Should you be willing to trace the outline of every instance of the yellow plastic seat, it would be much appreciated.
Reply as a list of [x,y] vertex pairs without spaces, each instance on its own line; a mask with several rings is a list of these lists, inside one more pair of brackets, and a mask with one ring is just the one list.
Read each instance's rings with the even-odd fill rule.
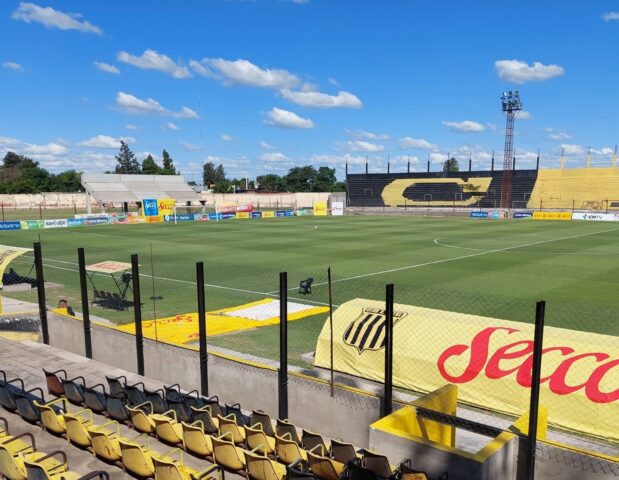
[[183,442],[183,429],[182,424],[177,421],[176,413],[174,410],[170,410],[161,414],[153,414],[149,416],[155,425],[155,431],[157,438],[170,444],[176,445]]
[[[141,404],[133,407],[126,406],[126,408],[129,413],[132,424],[135,430],[143,433],[150,434],[155,433],[155,423],[150,417],[153,411],[151,402],[145,402]],[[141,407],[147,407],[150,409],[149,413],[145,412]]]
[[82,448],[87,448],[91,447],[91,439],[87,428],[94,425],[94,420],[93,413],[90,409],[85,409],[74,413],[64,413],[62,414],[65,424],[67,440],[73,444]]
[[[184,465],[183,458],[183,452],[177,448],[159,457],[153,457],[153,462],[155,470],[155,480],[190,480],[205,479],[214,480],[214,478],[208,474],[222,469],[217,465],[212,465],[203,471],[199,471]],[[170,456],[175,453],[179,455],[179,460],[172,459]]]
[[[5,436],[0,438],[0,444],[9,454],[13,455],[17,455],[21,453],[31,453],[36,451],[35,441],[33,435],[29,433],[23,433],[16,436],[12,436],[8,434]],[[27,442],[21,438],[27,438],[31,441]]]
[[[42,480],[77,480],[83,476],[75,472],[69,471],[66,454],[61,451],[55,451],[46,455],[40,451],[41,455],[36,458],[24,459],[24,464],[27,479]],[[60,460],[56,459],[60,456]]]
[[185,449],[189,452],[200,457],[207,457],[212,458],[213,454],[213,445],[211,436],[203,432],[204,431],[202,422],[198,420],[192,424],[182,422],[183,436],[183,441]]
[[219,431],[220,435],[225,435],[230,434],[231,439],[235,445],[245,443],[246,437],[245,429],[237,424],[236,417],[232,414],[225,417],[217,415],[219,422]]
[[[152,477],[155,472],[152,457],[155,456],[151,451],[148,437],[142,434],[133,439],[119,438],[123,467],[129,472],[139,477]],[[139,438],[143,438],[146,440],[145,445],[141,444],[136,441]]]
[[34,403],[40,412],[42,425],[45,430],[60,435],[64,435],[66,432],[66,428],[64,418],[62,413],[57,413],[53,407],[57,404],[62,404],[62,410],[66,413],[66,399],[62,398],[59,398],[43,404],[35,400]]
[[266,455],[272,455],[275,451],[275,438],[266,435],[262,429],[262,424],[257,424],[252,427],[245,427],[246,438],[246,442],[249,449],[258,451],[260,453]]
[[291,439],[290,434],[286,433],[282,436],[276,435],[275,440],[276,444],[275,448],[277,457],[282,463],[289,465],[301,460],[305,462],[307,461],[307,452],[298,445],[295,441]]
[[234,472],[245,471],[246,467],[245,450],[239,447],[237,447],[231,439],[227,439],[225,438],[233,436],[229,433],[220,436],[212,438],[213,446],[213,454],[214,462],[227,470]]
[[319,445],[315,448],[307,452],[309,469],[315,476],[322,480],[338,480],[343,472],[345,465],[326,456],[326,452],[323,447]]
[[[118,421],[112,420],[99,426],[95,425],[88,426],[88,432],[90,436],[92,449],[96,456],[106,461],[113,463],[122,460],[122,454],[119,441],[120,437],[120,427]],[[115,430],[111,431],[106,428],[112,426],[116,426]]]
[[250,480],[284,480],[286,476],[286,466],[272,460],[265,455],[253,451],[251,452],[245,452],[246,466],[246,471],[247,475]]

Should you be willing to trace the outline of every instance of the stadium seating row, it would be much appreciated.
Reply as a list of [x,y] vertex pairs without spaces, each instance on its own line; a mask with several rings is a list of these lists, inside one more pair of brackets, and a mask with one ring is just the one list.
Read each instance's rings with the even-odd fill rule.
[[[88,387],[82,377],[68,379],[65,370],[45,373],[48,390],[56,399],[46,403],[39,388],[40,397],[32,398],[33,392],[17,395],[0,383],[0,403],[6,408],[15,409],[26,414],[25,419],[41,424],[47,431],[66,437],[72,444],[89,450],[105,461],[118,464],[134,475],[167,479],[209,478],[209,474],[219,470],[240,473],[253,480],[278,480],[300,478],[318,478],[322,480],[391,478],[415,475],[409,478],[426,478],[424,474],[410,469],[410,461],[394,469],[385,457],[365,450],[357,451],[352,445],[332,440],[329,446],[321,436],[310,431],[297,429],[285,420],[272,421],[267,414],[257,411],[247,416],[238,405],[221,405],[216,397],[204,398],[196,392],[184,393],[177,384],[157,391],[150,391],[141,384],[129,385],[124,377],[107,377],[109,393],[103,384]],[[183,450],[216,464],[202,472],[194,471],[183,464]],[[149,442],[150,434],[174,448],[164,454],[153,452]],[[120,422],[131,426],[140,434],[132,439],[123,438],[120,433]],[[111,420],[100,425],[95,424],[93,412],[104,414]],[[78,411],[69,411],[67,402],[86,408]]]

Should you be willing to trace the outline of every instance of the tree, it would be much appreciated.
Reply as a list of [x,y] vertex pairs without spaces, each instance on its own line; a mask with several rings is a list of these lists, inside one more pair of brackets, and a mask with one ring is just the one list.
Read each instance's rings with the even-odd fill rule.
[[207,188],[224,182],[226,181],[224,167],[220,164],[216,168],[214,162],[208,162],[203,165],[203,185]]
[[74,170],[68,170],[53,176],[52,180],[54,185],[53,191],[66,192],[74,192],[78,191],[82,189],[81,180],[81,173]]
[[119,174],[141,174],[140,166],[134,154],[129,147],[125,142],[121,140],[121,144],[118,155],[116,155],[117,166],[114,173]]
[[164,149],[162,153],[162,161],[163,167],[161,170],[161,175],[175,175],[177,174],[175,166],[173,165],[173,161],[170,156],[168,152]]
[[153,158],[151,154],[150,154],[143,160],[141,169],[143,174],[154,175],[160,174],[160,168],[157,164]]
[[272,192],[280,192],[284,191],[284,181],[282,177],[276,174],[267,174],[265,175],[259,176],[255,179],[260,191],[261,190]]
[[458,172],[459,170],[459,165],[457,159],[454,157],[450,158],[444,162],[443,167],[443,172],[448,172],[446,173],[454,172]]
[[309,165],[302,167],[295,167],[291,168],[285,178],[286,191],[297,192],[306,192],[311,191],[316,178],[317,173],[314,167]]
[[324,166],[319,168],[316,174],[315,179],[312,186],[312,191],[317,192],[332,192],[337,181],[335,173],[335,169]]

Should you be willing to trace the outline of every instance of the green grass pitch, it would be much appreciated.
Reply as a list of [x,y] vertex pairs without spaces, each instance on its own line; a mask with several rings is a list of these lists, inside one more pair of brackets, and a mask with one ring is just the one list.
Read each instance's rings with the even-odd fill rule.
[[[395,302],[527,322],[533,321],[536,300],[547,300],[547,324],[571,329],[618,335],[619,226],[613,223],[591,222],[553,222],[526,220],[495,221],[470,219],[361,216],[306,217],[177,224],[111,225],[1,233],[1,244],[29,247],[41,237],[46,280],[61,285],[47,291],[48,305],[65,296],[76,310],[80,310],[77,247],[86,248],[87,264],[108,260],[128,261],[133,252],[140,256],[143,318],[163,317],[196,310],[195,261],[205,262],[208,310],[238,305],[278,294],[278,271],[288,271],[290,300],[320,305],[328,303],[326,278],[329,265],[333,275],[333,303],[337,305],[354,298],[384,299],[385,283],[395,283]],[[212,344],[268,358],[278,358],[277,326],[209,339]],[[326,315],[319,315],[290,323],[289,327],[291,363],[303,365],[301,354],[312,351]],[[133,320],[133,311],[116,312],[93,306],[90,313],[122,324]],[[297,294],[298,281],[307,277],[316,279],[312,295]],[[32,264],[31,256],[12,263],[20,274],[27,274]],[[93,279],[99,289],[114,290],[109,276],[96,275]],[[36,292],[5,295],[36,302]],[[155,307],[149,297],[162,296]]]

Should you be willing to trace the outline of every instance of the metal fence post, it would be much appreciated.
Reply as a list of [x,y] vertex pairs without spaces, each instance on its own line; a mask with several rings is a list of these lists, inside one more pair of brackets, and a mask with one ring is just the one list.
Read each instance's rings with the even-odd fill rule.
[[78,259],[80,283],[81,291],[82,311],[84,335],[85,353],[86,357],[92,359],[91,326],[89,312],[88,290],[85,257],[85,252],[83,246],[78,249]]
[[533,351],[533,359],[531,385],[531,391],[529,416],[529,424],[526,461],[527,461],[527,480],[534,480],[535,473],[536,444],[538,420],[541,371],[545,311],[545,301],[538,301],[536,305],[536,312]]
[[47,316],[45,289],[41,245],[39,241],[33,244],[34,249],[35,265],[37,285],[37,292],[40,318],[43,341],[44,344],[49,344],[49,336]]
[[389,415],[392,411],[393,385],[392,381],[393,371],[393,316],[394,294],[394,284],[386,284],[386,294],[385,319],[386,323],[385,334],[385,365],[384,388],[384,400],[382,417]]
[[198,314],[199,330],[199,357],[200,369],[201,391],[201,395],[208,397],[208,364],[207,341],[206,318],[206,308],[204,284],[204,266],[203,262],[196,262],[197,289]]
[[141,307],[140,288],[139,273],[138,254],[132,254],[131,256],[132,274],[134,313],[136,344],[137,368],[139,375],[144,375],[144,360],[143,343],[142,320]]
[[288,363],[287,320],[288,322],[287,301],[287,272],[280,272],[279,280],[280,286],[279,296],[280,306],[280,365],[278,378],[279,408],[279,419],[288,419],[288,393],[287,389],[288,377],[287,378]]

